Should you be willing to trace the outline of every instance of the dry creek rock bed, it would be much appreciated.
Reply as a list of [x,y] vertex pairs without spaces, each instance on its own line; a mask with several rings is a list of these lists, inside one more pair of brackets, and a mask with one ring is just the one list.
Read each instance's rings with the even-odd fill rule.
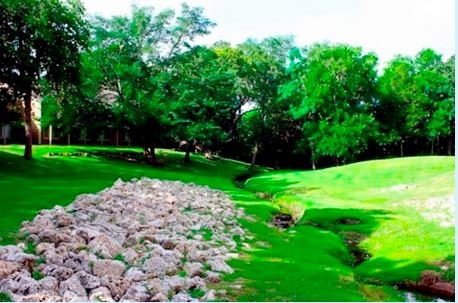
[[[243,240],[247,236],[238,223],[237,218],[244,216],[243,210],[235,207],[227,195],[222,192],[195,185],[143,178],[126,182],[118,179],[112,187],[95,194],[84,194],[79,196],[67,207],[56,206],[50,210],[43,210],[30,222],[23,222],[19,234],[25,241],[16,245],[0,246],[0,292],[8,293],[14,301],[179,301],[207,301],[224,299],[224,291],[211,289],[220,281],[223,274],[230,274],[234,270],[225,262],[236,255],[237,245],[232,236],[238,236]],[[35,253],[26,253],[26,242],[33,243]]]

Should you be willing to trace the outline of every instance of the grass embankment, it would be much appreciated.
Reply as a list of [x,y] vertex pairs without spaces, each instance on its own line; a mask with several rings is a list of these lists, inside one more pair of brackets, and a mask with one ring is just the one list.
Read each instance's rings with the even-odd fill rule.
[[253,189],[260,188],[273,194],[273,200],[283,211],[291,213],[299,219],[298,228],[308,228],[312,226],[323,231],[327,230],[348,240],[361,240],[360,246],[370,254],[371,258],[355,268],[354,273],[360,280],[378,284],[393,283],[408,279],[416,280],[424,269],[431,268],[442,272],[445,279],[454,280],[455,239],[454,232],[454,157],[415,157],[407,158],[364,162],[312,172],[269,173],[249,180],[247,187]]
[[[22,146],[0,147],[0,235],[3,239],[3,244],[12,242],[21,221],[32,219],[38,210],[70,203],[77,194],[98,191],[112,184],[118,178],[125,180],[144,176],[195,183],[226,191],[253,218],[240,221],[253,234],[253,238],[242,245],[239,258],[230,263],[238,270],[220,286],[227,288],[230,299],[250,301],[322,301],[403,300],[401,293],[379,282],[408,277],[417,278],[420,271],[436,261],[454,256],[453,229],[423,220],[421,216],[410,212],[416,205],[402,202],[413,202],[408,190],[391,193],[394,185],[415,183],[425,198],[450,193],[449,187],[453,184],[453,160],[449,158],[406,159],[408,166],[401,165],[403,160],[372,162],[314,172],[268,173],[249,181],[246,189],[234,187],[233,178],[247,172],[248,165],[239,162],[221,159],[212,161],[194,155],[192,164],[183,164],[183,153],[159,150],[159,157],[164,163],[163,167],[155,168],[143,164],[111,159],[101,156],[76,157],[70,156],[48,156],[48,152],[139,152],[139,149],[40,146],[35,148],[35,159],[29,162],[21,158]],[[352,268],[352,257],[341,238],[344,230],[369,235],[362,244],[374,256],[356,268]],[[298,218],[304,213],[297,226],[284,231],[273,228],[269,224],[272,214],[281,209],[293,209]],[[253,192],[270,192],[274,194],[275,203],[257,198]],[[362,222],[353,225],[335,224],[341,219],[357,219]],[[407,247],[415,247],[420,241],[425,243],[412,251],[401,247],[405,243],[412,243]],[[404,239],[400,236],[406,231],[410,231]],[[433,174],[441,178],[432,180]],[[235,288],[242,283],[242,289]]]
[[192,157],[193,163],[187,164],[183,162],[183,153],[167,150],[157,150],[158,159],[165,164],[160,167],[152,167],[144,164],[103,156],[102,154],[114,155],[127,154],[134,154],[141,158],[141,148],[131,148],[60,146],[34,146],[34,160],[26,161],[22,158],[23,146],[0,146],[0,235],[3,239],[1,243],[9,243],[13,241],[17,230],[22,221],[32,219],[39,210],[53,207],[55,205],[66,205],[73,201],[76,196],[82,193],[96,192],[112,185],[115,180],[119,178],[127,180],[134,178],[148,177],[189,182],[231,192],[234,188],[233,178],[247,171],[248,166],[243,163],[225,159],[210,161],[200,156]]

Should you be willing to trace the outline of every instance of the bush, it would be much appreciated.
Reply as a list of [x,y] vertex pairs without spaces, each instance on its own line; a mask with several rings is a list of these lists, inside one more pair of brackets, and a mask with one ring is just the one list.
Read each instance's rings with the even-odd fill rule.
[[11,294],[9,294],[5,292],[0,292],[0,302],[13,302],[13,300],[10,295]]

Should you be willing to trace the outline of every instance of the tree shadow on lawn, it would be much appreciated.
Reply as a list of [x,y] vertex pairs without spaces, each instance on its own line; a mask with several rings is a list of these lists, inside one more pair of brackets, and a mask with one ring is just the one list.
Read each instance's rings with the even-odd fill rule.
[[[438,302],[438,299],[455,302],[454,265],[449,269],[449,272],[445,272],[437,265],[428,264],[419,262],[412,262],[409,260],[398,260],[396,261],[385,258],[376,258],[367,261],[356,268],[355,273],[359,280],[372,285],[392,285],[396,288],[414,295],[416,301]],[[455,256],[451,255],[445,259],[454,264]]]
[[4,215],[0,216],[0,242],[14,243],[14,236],[21,222],[25,220],[31,220],[39,210],[51,208],[56,205],[66,205],[74,200],[77,195],[90,192],[97,192],[112,185],[117,178],[128,179],[146,177],[168,180],[177,180],[199,184],[222,190],[233,190],[235,195],[242,196],[250,196],[249,192],[236,189],[231,179],[248,167],[241,164],[233,165],[225,165],[224,161],[220,167],[211,168],[203,162],[211,162],[209,160],[193,163],[183,168],[177,168],[174,164],[182,162],[181,155],[174,154],[167,158],[167,164],[163,167],[152,167],[143,163],[132,163],[123,159],[118,159],[90,156],[86,157],[71,156],[72,151],[90,151],[90,149],[70,148],[55,148],[60,152],[68,152],[68,156],[47,156],[47,152],[55,149],[39,150],[36,157],[29,161],[25,160],[20,153],[0,150],[0,212]]
[[362,264],[354,264],[355,257],[348,242],[353,240],[356,244],[376,230],[383,221],[392,219],[393,213],[383,210],[323,208],[307,210],[298,225],[283,230],[275,228],[270,224],[265,214],[276,210],[267,203],[256,205],[256,198],[245,202],[248,213],[264,213],[263,220],[256,222],[244,221],[243,226],[256,235],[255,239],[246,241],[251,247],[242,251],[242,258],[229,262],[237,271],[226,278],[232,283],[236,281],[244,281],[244,287],[240,292],[234,293],[233,299],[246,301],[405,301],[405,292],[397,289],[396,285],[407,280],[417,281],[425,269],[436,269],[438,267],[422,263],[392,260],[379,258],[363,260]]
[[56,174],[71,175],[72,171],[76,169],[81,169],[87,166],[89,160],[91,163],[98,162],[103,162],[99,159],[95,158],[82,159],[81,157],[49,157],[37,156],[30,160],[25,160],[22,155],[7,152],[0,150],[0,174],[24,177],[37,177],[44,176],[48,177]]
[[[50,178],[59,176],[68,179],[85,177],[86,178],[98,177],[100,175],[111,175],[113,180],[117,177],[140,177],[143,175],[149,175],[160,177],[161,171],[165,174],[172,174],[179,171],[190,173],[197,173],[198,169],[195,165],[188,167],[179,167],[179,161],[175,154],[168,158],[165,166],[159,168],[150,166],[142,162],[131,162],[121,157],[110,156],[112,155],[121,154],[123,151],[113,151],[106,149],[99,152],[95,149],[75,148],[61,149],[57,148],[55,154],[50,157],[48,152],[42,155],[38,155],[31,160],[27,161],[23,159],[22,155],[0,150],[0,175],[4,175],[8,177],[17,176],[21,178],[32,178],[43,177]],[[77,156],[77,154],[88,154],[84,156]],[[113,165],[116,165],[116,171],[113,170]]]
[[[244,281],[245,288],[239,293],[234,295],[234,299],[244,301],[366,301],[365,295],[361,293],[359,282],[354,279],[353,269],[350,265],[352,257],[344,242],[332,227],[341,219],[360,217],[364,218],[365,231],[369,233],[376,229],[378,221],[390,215],[383,211],[329,209],[313,209],[306,212],[305,220],[313,220],[321,225],[322,228],[303,223],[284,230],[276,228],[264,220],[262,222],[250,221],[243,222],[244,227],[256,235],[254,239],[247,241],[250,247],[242,252],[245,257],[229,262],[238,270],[227,279],[232,282],[239,280]],[[273,213],[275,209],[270,207],[267,201],[261,206],[261,210],[255,209],[260,206],[248,206],[253,201],[246,201],[248,213],[261,211]],[[394,300],[400,300],[400,296],[388,292],[384,298]]]
[[10,173],[18,173],[22,171],[27,168],[28,164],[33,163],[32,161],[30,162],[24,160],[22,164],[20,161],[23,160],[23,156],[18,154],[12,153],[2,150],[0,150],[0,172],[1,174]]
[[354,231],[369,236],[374,231],[375,231],[382,221],[391,219],[393,213],[388,211],[377,209],[336,208],[312,208],[306,210],[303,216],[298,223],[300,225],[311,225],[321,229],[328,230],[336,233],[348,231]]
[[355,272],[360,279],[372,284],[392,284],[392,285],[406,281],[417,281],[421,278],[421,273],[426,270],[437,270],[439,266],[430,265],[419,262],[412,262],[408,260],[393,260],[381,257],[368,260],[355,268]]
[[[380,223],[390,219],[396,214],[383,210],[349,209],[326,209],[310,209],[304,216],[302,220],[302,224],[310,224],[319,228],[331,231],[336,234],[340,235],[346,244],[347,248],[356,260],[352,264],[355,269],[355,273],[359,280],[369,282],[375,285],[407,285],[413,281],[419,281],[424,270],[432,270],[437,272],[447,281],[454,281],[454,255],[447,258],[441,261],[430,263],[414,260],[404,260],[384,258],[382,257],[373,258],[358,245],[362,241],[378,228]],[[401,239],[400,245],[394,248],[402,252],[403,248],[403,243]],[[428,293],[428,289],[422,293],[429,295],[438,294],[433,292]],[[450,299],[447,295],[442,299]]]

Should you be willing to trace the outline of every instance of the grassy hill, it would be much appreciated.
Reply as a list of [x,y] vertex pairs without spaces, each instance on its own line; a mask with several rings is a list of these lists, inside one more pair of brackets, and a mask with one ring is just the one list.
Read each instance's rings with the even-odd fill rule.
[[[118,159],[120,154],[134,158],[141,153],[139,149],[124,149],[93,147],[36,147],[34,160],[27,162],[21,158],[22,146],[1,146],[0,151],[0,234],[3,244],[13,242],[15,233],[22,221],[32,219],[38,210],[69,203],[80,193],[95,192],[111,185],[118,177],[126,180],[144,176],[195,183],[226,191],[238,205],[244,207],[249,218],[239,220],[252,234],[252,239],[240,245],[239,257],[230,262],[237,272],[227,277],[220,287],[225,287],[231,300],[259,301],[404,301],[403,292],[392,288],[393,284],[406,279],[418,279],[422,270],[429,268],[443,271],[445,276],[454,277],[454,228],[449,223],[454,220],[453,211],[448,203],[454,192],[454,157],[427,157],[372,161],[312,172],[267,172],[250,179],[243,189],[235,187],[234,179],[247,172],[248,166],[243,163],[224,159],[208,160],[200,156],[193,156],[193,163],[186,164],[182,162],[183,153],[159,150],[158,155],[164,166],[154,168],[144,164]],[[291,213],[296,220],[296,225],[285,230],[271,226],[272,215],[279,211]],[[359,244],[360,252],[369,259],[357,265],[351,243]]]
[[454,175],[454,157],[413,157],[398,159],[371,161],[317,171],[301,172],[272,172],[248,180],[247,189],[261,189],[270,193],[273,197],[273,201],[283,212],[290,213],[298,220],[298,228],[314,227],[323,231],[329,231],[347,241],[358,241],[369,259],[353,269],[357,280],[369,282],[373,285],[382,285],[410,279],[416,280],[423,269],[432,268],[443,272],[443,276],[449,279],[454,279],[455,240],[454,227]]

